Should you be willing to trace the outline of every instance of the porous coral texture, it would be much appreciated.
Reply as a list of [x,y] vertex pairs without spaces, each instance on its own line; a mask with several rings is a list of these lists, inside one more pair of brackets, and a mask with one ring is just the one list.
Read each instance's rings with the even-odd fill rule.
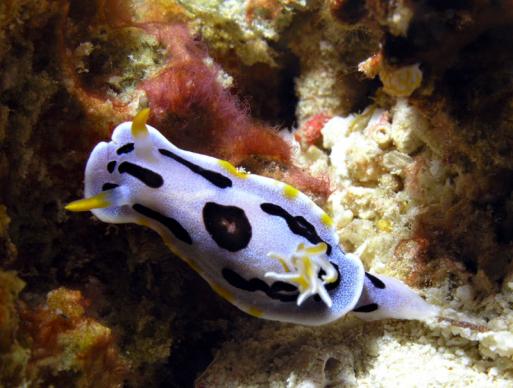
[[[391,387],[397,380],[406,385],[427,386],[432,383],[448,386],[507,384],[511,378],[513,339],[511,332],[513,313],[511,309],[511,274],[504,282],[499,292],[489,296],[487,292],[478,296],[483,274],[472,278],[459,262],[459,257],[437,257],[429,252],[429,246],[439,243],[422,234],[425,208],[432,206],[447,206],[457,194],[450,183],[444,164],[423,139],[430,130],[429,121],[404,99],[400,99],[388,110],[371,105],[360,114],[331,118],[322,129],[322,147],[328,151],[328,159],[323,159],[324,168],[329,168],[331,181],[335,186],[328,203],[344,247],[351,252],[366,244],[361,258],[367,269],[401,278],[412,286],[420,287],[429,302],[443,307],[442,317],[423,324],[418,322],[394,322],[367,324],[365,330],[357,320],[336,323],[327,328],[299,329],[273,333],[273,329],[266,327],[261,330],[270,337],[254,342],[251,336],[222,347],[215,362],[199,381],[207,386],[222,386],[228,382],[243,386],[264,386],[264,376],[252,376],[271,359],[283,366],[273,367],[268,376],[277,386],[324,386],[328,384],[355,386],[374,386],[378,383]],[[237,349],[250,348],[252,360],[265,357],[262,365],[250,370],[242,369]],[[315,166],[319,161],[316,157],[316,146],[309,145],[300,157],[305,165]],[[288,353],[284,350],[290,343],[305,346]],[[427,363],[437,365],[436,374],[424,368]],[[333,356],[332,349],[336,349],[344,355]],[[352,350],[350,358],[343,352],[348,349]],[[332,367],[338,371],[333,378]],[[318,345],[309,346],[311,340]]]
[[0,272],[0,385],[5,386],[30,386],[67,385],[72,384],[78,387],[90,387],[93,382],[103,387],[119,387],[127,372],[127,365],[117,350],[111,330],[85,314],[85,310],[89,302],[83,298],[80,292],[62,288],[49,292],[46,304],[32,309],[17,298],[25,285],[17,276],[9,272]]
[[[382,77],[374,95],[374,102],[358,113],[348,114],[336,97],[346,92],[344,81],[329,74],[341,64],[335,59],[327,61],[321,55],[306,57],[321,70],[312,77],[312,85],[335,85],[341,89],[336,93],[317,94],[313,102],[300,88],[299,114],[306,118],[296,137],[302,144],[296,156],[303,165],[313,171],[328,169],[333,191],[328,200],[328,207],[336,223],[343,246],[351,252],[366,243],[362,258],[367,269],[397,277],[414,287],[431,303],[442,306],[441,318],[426,323],[396,322],[365,324],[365,329],[355,321],[338,322],[326,328],[279,331],[272,325],[262,328],[263,337],[258,343],[243,335],[220,350],[212,366],[199,380],[202,384],[218,386],[231,382],[238,386],[277,386],[433,386],[510,386],[512,377],[513,314],[511,301],[512,257],[509,228],[511,224],[510,146],[511,128],[510,109],[511,75],[505,75],[512,57],[499,49],[509,37],[504,21],[509,12],[505,3],[469,2],[464,5],[439,4],[369,1],[365,13],[351,2],[329,2],[334,16],[354,31],[356,19],[366,26],[373,17],[384,27],[384,48],[370,55],[360,68],[369,77],[375,77],[383,66],[398,69],[414,66],[423,76],[397,78],[399,88],[409,89],[407,93],[395,93]],[[233,361],[238,348],[250,348],[251,358],[277,362],[265,376],[257,375],[264,367],[262,363],[249,372],[244,363]],[[316,116],[327,112],[332,116],[312,145],[309,139]],[[342,351],[347,348],[353,349],[354,360],[349,356],[324,364],[321,360],[331,352],[333,342]],[[437,33],[442,25],[448,31],[456,29],[460,32],[444,43]],[[339,365],[337,381],[327,376],[326,365]],[[287,353],[287,344],[306,344],[303,352],[292,346]],[[483,91],[484,82],[495,86],[490,95]],[[306,349],[308,341],[318,341],[311,354]],[[292,367],[306,358],[311,360],[299,368]],[[320,43],[314,38],[302,47]],[[439,53],[454,49],[447,58]],[[490,116],[498,128],[490,128]],[[505,82],[500,86],[496,81],[499,76]],[[306,84],[299,77],[298,88]],[[468,110],[468,103],[474,104],[475,110]],[[354,337],[361,345],[355,347]]]

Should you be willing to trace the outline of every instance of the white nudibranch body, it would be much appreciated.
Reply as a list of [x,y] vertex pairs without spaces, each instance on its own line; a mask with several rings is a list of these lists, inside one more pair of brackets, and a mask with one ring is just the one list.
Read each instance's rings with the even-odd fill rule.
[[358,256],[344,253],[339,244],[339,239],[330,217],[305,195],[289,185],[266,177],[249,174],[236,168],[226,161],[180,149],[173,145],[156,129],[145,124],[150,110],[143,110],[130,122],[121,123],[114,131],[110,142],[101,142],[93,150],[87,163],[85,174],[85,199],[72,202],[65,208],[71,211],[91,210],[101,221],[112,223],[135,223],[150,227],[158,233],[173,252],[184,260],[207,281],[218,294],[244,311],[256,317],[308,325],[320,325],[336,320],[352,310],[365,319],[378,319],[392,317],[407,319],[421,319],[436,315],[436,310],[400,281],[366,273]]

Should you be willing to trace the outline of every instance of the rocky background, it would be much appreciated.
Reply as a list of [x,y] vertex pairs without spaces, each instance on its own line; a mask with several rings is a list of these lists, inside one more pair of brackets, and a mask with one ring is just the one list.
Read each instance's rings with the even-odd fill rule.
[[[328,0],[182,0],[135,1],[131,0],[61,1],[4,0],[0,6],[0,386],[136,387],[141,386],[213,387],[468,386],[511,386],[513,365],[513,74],[513,5],[511,1],[473,0]],[[363,246],[362,260],[367,269],[400,278],[442,310],[442,317],[428,322],[390,321],[366,323],[349,316],[329,326],[310,328],[253,319],[221,299],[187,265],[172,255],[154,232],[136,225],[104,225],[89,214],[67,214],[62,205],[82,196],[83,170],[89,153],[96,143],[108,138],[113,127],[147,105],[152,109],[151,122],[179,147],[223,158],[256,173],[283,180],[306,192],[334,218],[344,248],[351,252]]]

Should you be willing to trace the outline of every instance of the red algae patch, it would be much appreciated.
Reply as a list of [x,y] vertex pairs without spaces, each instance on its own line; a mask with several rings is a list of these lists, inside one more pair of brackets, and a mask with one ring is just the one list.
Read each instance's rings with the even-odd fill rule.
[[299,142],[306,145],[312,145],[320,142],[322,138],[322,134],[321,131],[324,126],[333,116],[323,113],[318,113],[309,118],[294,134],[295,139]]
[[274,130],[251,120],[246,110],[227,89],[223,88],[219,80],[219,68],[209,61],[204,49],[192,38],[186,28],[181,25],[147,24],[141,26],[148,32],[155,35],[168,51],[169,59],[167,66],[153,77],[141,83],[140,88],[146,92],[150,107],[154,113],[152,120],[159,129],[163,130],[172,142],[187,149],[227,159],[237,164],[253,155],[258,155],[287,163],[290,157],[289,146]]

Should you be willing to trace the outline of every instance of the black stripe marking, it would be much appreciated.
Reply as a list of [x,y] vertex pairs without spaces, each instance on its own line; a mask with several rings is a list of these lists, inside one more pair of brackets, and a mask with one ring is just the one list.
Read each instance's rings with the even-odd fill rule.
[[107,182],[109,183],[104,183],[102,187],[102,191],[110,190],[111,189],[115,188],[119,186],[118,184]]
[[213,184],[220,188],[226,188],[232,186],[232,181],[225,176],[217,172],[210,170],[205,169],[202,167],[190,162],[183,158],[168,150],[164,149],[159,149],[159,152],[163,155],[172,159],[178,162],[188,168],[193,172],[201,176],[209,181]]
[[386,288],[385,283],[375,276],[366,272],[365,273],[365,274],[369,280],[370,280],[374,287],[380,289],[384,289]]
[[372,304],[369,304],[358,307],[353,310],[354,312],[365,313],[369,313],[377,310],[378,308],[378,304],[374,303],[370,303]]
[[263,211],[271,215],[281,217],[286,221],[289,228],[294,234],[299,235],[305,238],[313,244],[316,244],[322,242],[326,243],[327,247],[327,252],[328,257],[331,253],[332,249],[331,245],[320,238],[314,226],[302,216],[293,216],[280,206],[270,203],[262,203],[260,206]]
[[164,182],[162,176],[150,170],[135,164],[125,161],[120,164],[118,168],[119,173],[127,173],[138,179],[148,186],[152,188],[158,188],[162,186]]
[[[267,283],[257,278],[253,278],[248,281],[236,272],[225,267],[222,271],[223,278],[232,286],[242,290],[250,292],[261,291],[265,293],[269,298],[285,302],[291,302],[296,301],[299,295],[297,287],[292,284],[280,281],[276,281],[269,286]],[[326,285],[326,289],[330,291],[336,288],[340,283],[340,273],[337,265],[332,263],[336,268],[338,275],[337,280],[334,282]],[[316,302],[320,302],[321,299],[317,294],[313,297]],[[320,278],[326,273],[322,269],[317,276]]]
[[226,206],[211,202],[207,202],[203,208],[202,214],[205,227],[212,238],[218,246],[231,252],[235,252],[243,249],[247,247],[252,237],[252,229],[248,219],[243,209],[235,206]]
[[115,161],[110,161],[107,165],[107,169],[109,173],[113,173],[115,169],[117,162]]
[[124,154],[126,154],[132,152],[134,149],[134,143],[126,143],[126,144],[117,149],[116,153],[119,155]]
[[[243,277],[236,272],[227,268],[222,269],[222,277],[232,286],[239,289],[250,292],[261,291],[265,293],[269,298],[281,301],[282,302],[295,302],[299,295],[296,287],[290,284],[279,281],[275,282],[270,286],[262,280],[257,278],[253,278],[249,280],[244,279]],[[294,292],[292,293],[283,293],[285,292]]]
[[[330,262],[334,267],[337,273],[337,279],[333,282],[325,285],[326,290],[329,291],[336,289],[340,284],[341,280],[341,276],[339,271],[339,267],[337,264]],[[321,268],[318,274],[318,278],[321,279],[326,274],[324,270],[322,269]],[[320,302],[321,300],[320,296],[317,293],[314,297],[314,301]]]
[[170,230],[173,235],[178,239],[188,244],[192,244],[192,239],[190,235],[184,227],[176,220],[170,217],[165,216],[158,212],[143,205],[139,204],[135,204],[131,207],[137,212],[160,223]]

